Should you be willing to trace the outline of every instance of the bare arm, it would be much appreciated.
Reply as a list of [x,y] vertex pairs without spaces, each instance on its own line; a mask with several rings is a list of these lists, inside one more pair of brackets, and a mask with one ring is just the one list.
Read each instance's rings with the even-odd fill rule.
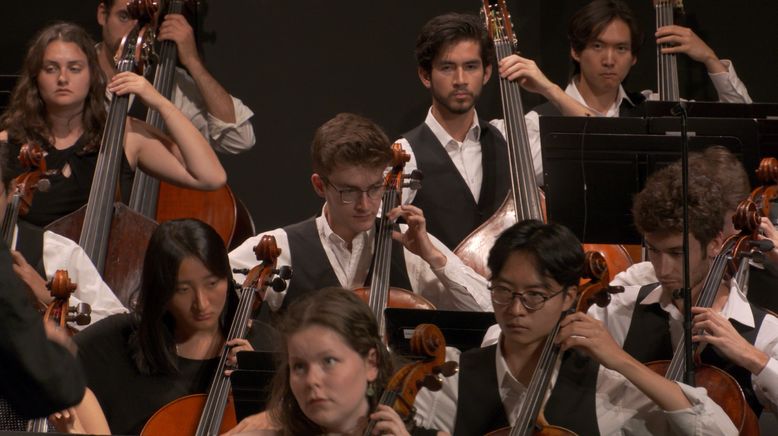
[[236,122],[235,110],[231,96],[224,88],[206,69],[197,51],[193,31],[191,27],[183,15],[177,14],[167,14],[160,28],[159,40],[171,40],[176,43],[180,61],[189,72],[202,96],[209,113],[221,120],[228,123]]
[[133,166],[138,165],[145,171],[158,178],[190,188],[205,190],[217,189],[226,183],[226,173],[208,142],[183,114],[168,100],[161,96],[146,79],[133,73],[126,72],[115,75],[107,89],[119,95],[133,93],[143,100],[146,105],[158,111],[164,120],[171,138],[166,137],[163,133],[138,120],[128,119],[125,148],[129,162]]

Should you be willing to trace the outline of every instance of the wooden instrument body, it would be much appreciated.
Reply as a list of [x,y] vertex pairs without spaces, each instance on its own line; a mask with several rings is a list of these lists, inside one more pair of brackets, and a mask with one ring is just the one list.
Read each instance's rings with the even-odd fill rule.
[[[194,394],[182,397],[169,403],[157,411],[148,421],[141,431],[141,436],[190,436],[195,434],[198,426],[198,420],[204,409],[208,394]],[[219,430],[219,435],[237,426],[237,420],[232,396],[229,396],[226,404],[223,418]]]
[[[157,225],[154,221],[134,212],[122,203],[115,203],[113,217],[108,235],[108,245],[103,278],[106,283],[113,291],[125,307],[130,307],[135,293],[140,289],[143,262],[150,237]],[[79,240],[81,234],[87,206],[83,206],[76,211],[49,224],[46,229],[74,240]]]
[[[422,296],[401,288],[394,287],[390,287],[387,307],[394,308],[401,308],[427,310],[435,310],[435,306],[428,300]],[[370,287],[361,287],[354,290],[361,299],[367,303],[369,299]]]

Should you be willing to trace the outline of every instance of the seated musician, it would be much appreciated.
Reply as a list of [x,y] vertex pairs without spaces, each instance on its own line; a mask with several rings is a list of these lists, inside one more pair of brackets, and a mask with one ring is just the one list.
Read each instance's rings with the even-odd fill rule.
[[[573,75],[565,91],[571,97],[586,107],[589,115],[610,117],[627,116],[640,116],[640,105],[647,99],[655,99],[656,95],[649,91],[638,93],[626,92],[622,84],[635,64],[643,39],[643,34],[630,7],[622,0],[594,0],[579,10],[571,17],[568,28],[568,38],[570,42],[570,56],[573,68]],[[690,29],[682,26],[673,25],[660,27],[655,34],[657,44],[672,43],[673,47],[663,48],[662,53],[683,53],[693,60],[704,64],[721,102],[740,103],[752,103],[745,86],[736,74],[731,61],[719,59],[714,51]],[[554,105],[542,104],[526,115],[530,141],[539,145],[539,116],[563,114]]]
[[[90,305],[92,323],[96,322],[112,314],[126,312],[126,309],[103,280],[90,260],[78,244],[67,238],[20,220],[15,231],[15,250],[10,251],[14,264],[14,270],[31,291],[40,305],[45,306],[52,302],[53,298],[45,283],[52,278],[57,270],[67,270],[70,279],[78,286],[70,298],[70,304],[75,305],[82,302]],[[0,141],[0,164],[2,168],[2,185],[4,189],[0,194],[0,203],[6,204],[11,198],[11,191],[15,174],[11,160],[16,158],[8,152],[8,144]],[[78,330],[85,327],[72,323],[68,325]]]
[[85,371],[89,388],[94,392],[114,434],[138,434],[151,415],[169,402],[186,395],[206,392],[225,345],[230,346],[229,361],[234,365],[236,352],[253,348],[247,339],[225,340],[237,303],[237,295],[230,283],[231,279],[229,263],[223,241],[211,227],[199,221],[188,219],[165,222],[160,225],[151,237],[145,259],[138,305],[134,313],[111,316],[74,336],[79,347],[78,357]]
[[[198,52],[193,30],[183,14],[166,14],[162,22],[157,36],[160,41],[173,41],[177,47],[178,60],[187,70],[176,67],[171,100],[211,144],[216,151],[235,154],[249,150],[256,143],[253,127],[250,120],[254,113],[238,99],[228,93],[224,88],[208,71]],[[96,47],[100,67],[109,80],[117,73],[113,58],[123,38],[137,22],[129,17],[126,0],[100,0],[97,9],[97,21],[102,31],[102,40]]]
[[[447,360],[459,360],[460,372],[447,380],[439,392],[420,391],[415,404],[420,424],[451,432],[455,435],[480,435],[505,426],[513,425],[530,392],[528,388],[547,338],[562,314],[574,304],[583,268],[584,254],[580,243],[568,228],[529,219],[516,224],[501,234],[489,254],[488,265],[492,272],[491,289],[495,315],[502,331],[498,344],[461,353],[452,347],[448,349]],[[549,423],[582,435],[603,434],[736,434],[736,429],[722,409],[709,398],[704,390],[668,380],[649,369],[620,349],[600,322],[581,312],[563,317],[555,343],[561,347],[562,355],[544,412]]]
[[[683,201],[680,163],[675,163],[656,172],[648,180],[643,190],[635,197],[632,211],[637,228],[643,236],[648,249],[648,258],[653,269],[654,276],[642,275],[642,282],[632,281],[623,294],[615,295],[610,305],[604,308],[593,307],[589,313],[602,321],[618,343],[629,353],[644,362],[668,358],[674,347],[680,341],[683,321],[683,301],[675,291],[683,287]],[[702,361],[718,366],[730,373],[740,384],[748,402],[758,416],[764,406],[774,411],[778,400],[778,318],[750,303],[736,281],[724,275],[711,308],[693,307],[693,341],[706,345],[701,355]],[[692,301],[696,302],[711,263],[723,243],[722,224],[727,207],[726,197],[731,185],[721,185],[705,172],[689,168],[689,271]],[[650,341],[645,340],[647,331],[656,337]]]
[[[49,177],[51,185],[47,192],[37,192],[25,220],[39,226],[44,226],[84,205],[88,198],[106,119],[105,96],[106,86],[98,63],[93,41],[83,29],[73,24],[61,23],[43,28],[33,40],[25,58],[19,80],[11,96],[8,108],[0,119],[0,140],[11,142],[14,156],[23,143],[39,144],[47,153],[45,159],[49,170],[55,173]],[[158,110],[167,125],[170,137],[140,121],[127,118],[122,164],[121,187],[122,195],[128,198],[132,180],[132,168],[139,167],[151,175],[176,184],[196,189],[215,189],[225,184],[226,175],[213,150],[201,134],[171,102],[164,98],[142,77],[130,72],[115,75],[106,88],[117,95],[135,94],[148,106]]]
[[[292,266],[293,274],[287,290],[281,293],[267,292],[266,302],[275,311],[308,291],[328,286],[340,286],[351,289],[363,286],[368,278],[373,251],[377,215],[383,192],[383,175],[392,158],[391,144],[383,131],[373,122],[357,115],[344,113],[334,117],[316,130],[311,149],[313,172],[311,183],[316,194],[326,200],[320,216],[265,233],[274,236],[281,251],[278,263]],[[393,236],[397,242],[392,250],[391,285],[412,291],[426,298],[439,309],[483,311],[491,310],[485,279],[467,267],[446,247],[426,231],[424,213],[414,206],[406,205],[391,209],[388,219],[395,220],[401,217],[406,221]],[[253,250],[263,234],[248,239],[230,254],[232,268],[247,268],[256,262]],[[243,275],[237,272],[235,280],[243,280]]]
[[[254,435],[303,435],[326,434],[354,435],[363,434],[369,419],[375,421],[374,434],[403,436],[409,434],[399,415],[389,406],[378,404],[383,391],[392,374],[392,359],[379,334],[376,320],[369,307],[350,290],[332,287],[311,292],[291,304],[280,325],[284,342],[282,363],[273,380],[270,400],[262,424],[256,415],[245,420],[229,434]],[[437,434],[419,428],[413,434]],[[265,430],[244,431],[252,428],[265,428]]]

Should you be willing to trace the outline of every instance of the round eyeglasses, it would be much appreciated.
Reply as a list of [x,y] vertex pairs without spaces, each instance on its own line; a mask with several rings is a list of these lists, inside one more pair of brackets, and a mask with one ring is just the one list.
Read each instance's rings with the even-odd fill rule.
[[360,199],[363,193],[367,195],[369,199],[375,200],[380,199],[385,191],[385,188],[383,184],[376,184],[364,190],[356,188],[339,188],[331,183],[327,178],[322,177],[323,181],[339,193],[341,202],[345,204],[351,204]]
[[547,301],[562,293],[568,287],[564,287],[560,290],[552,294],[547,294],[534,291],[516,292],[503,286],[497,285],[496,286],[490,285],[488,289],[491,291],[491,297],[494,304],[504,306],[512,303],[514,298],[518,297],[519,300],[526,309],[532,311],[541,309]]

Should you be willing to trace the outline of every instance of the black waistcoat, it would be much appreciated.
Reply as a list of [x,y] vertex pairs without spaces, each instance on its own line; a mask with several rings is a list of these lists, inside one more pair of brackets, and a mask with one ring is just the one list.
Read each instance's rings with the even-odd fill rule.
[[[658,360],[672,360],[672,346],[669,325],[669,315],[663,310],[658,303],[647,305],[640,304],[652,290],[659,285],[655,284],[643,286],[639,292],[628,333],[623,348],[628,353],[643,363]],[[714,346],[707,345],[700,356],[703,363],[715,366],[729,373],[739,383],[747,401],[758,417],[763,408],[756,397],[751,380],[751,372],[728,361],[718,353]],[[750,304],[754,318],[755,326],[751,328],[731,319],[729,321],[743,338],[753,345],[767,311]]]
[[494,214],[506,197],[510,187],[510,178],[508,166],[507,147],[505,140],[500,132],[486,121],[479,120],[482,157],[483,180],[477,204],[471,191],[445,150],[428,126],[424,123],[403,135],[408,141],[417,160],[417,164],[424,176],[422,188],[416,193],[413,203],[424,211],[428,231],[452,250],[471,232]]
[[[499,382],[496,375],[496,344],[489,347],[469,350],[461,354],[460,361],[459,390],[454,435],[480,435],[509,425],[502,401],[499,394]],[[551,424],[563,427],[582,435],[591,435],[599,433],[595,408],[595,398],[597,374],[599,366],[596,362],[575,352],[568,352],[564,354],[558,377],[545,408],[545,416]]]
[[[641,117],[645,116],[645,105],[643,104],[647,99],[640,93],[627,92],[627,98],[623,99],[619,107],[619,117]],[[546,102],[533,108],[533,111],[537,112],[540,116],[562,116],[561,112],[550,102]]]
[[[283,307],[308,292],[329,286],[341,286],[325,252],[321,242],[314,218],[307,220],[284,228],[288,238],[293,274],[283,303]],[[404,250],[401,244],[393,240],[390,274],[390,286],[411,290],[410,282],[405,264]],[[367,275],[366,284],[370,283],[371,275]]]
[[16,248],[24,257],[28,264],[34,267],[37,272],[46,280],[46,274],[43,259],[43,240],[44,230],[27,222],[19,221],[18,226],[17,241]]

